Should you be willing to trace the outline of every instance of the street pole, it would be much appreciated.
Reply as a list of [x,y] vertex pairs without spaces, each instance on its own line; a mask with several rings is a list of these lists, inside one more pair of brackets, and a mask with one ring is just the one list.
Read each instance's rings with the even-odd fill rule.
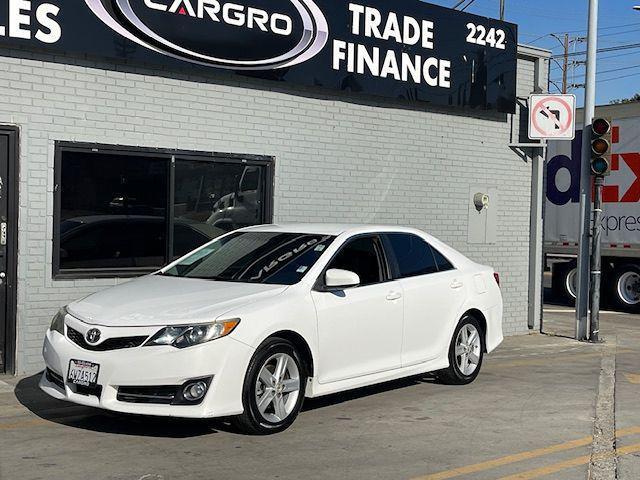
[[590,131],[595,112],[596,77],[598,15],[598,0],[589,0],[588,37],[583,132],[582,139],[582,152],[580,184],[580,231],[578,265],[577,269],[578,277],[578,282],[576,308],[576,340],[587,340],[589,331],[588,324],[590,261],[589,229],[591,218],[591,177],[590,162],[591,152]]
[[569,37],[568,33],[565,33],[564,40],[564,59],[563,66],[562,89],[562,93],[567,95],[567,83],[568,73],[569,51]]
[[601,175],[596,175],[595,180],[594,205],[594,217],[592,238],[591,281],[591,311],[590,334],[590,341],[596,343],[600,342],[599,333],[600,290],[601,286],[601,227],[600,227],[602,216],[602,199],[604,179]]

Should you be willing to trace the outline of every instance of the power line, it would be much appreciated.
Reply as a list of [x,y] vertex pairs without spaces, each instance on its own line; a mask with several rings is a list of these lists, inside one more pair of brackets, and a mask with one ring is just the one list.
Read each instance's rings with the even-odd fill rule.
[[[640,65],[633,65],[635,66],[630,66],[612,69],[606,70],[601,71],[597,72],[597,75],[601,75],[611,73],[630,70],[633,69],[640,68]],[[555,78],[554,82],[558,82],[560,80],[556,79]],[[622,78],[626,78],[626,76],[622,76],[624,77],[619,77]],[[634,76],[638,74],[634,74],[630,76]]]
[[618,76],[613,78],[598,80],[597,83],[601,83],[618,80],[637,76],[637,74],[630,74],[628,75]]
[[640,52],[628,52],[620,54],[603,56],[599,59],[601,60],[605,60],[622,57],[626,57],[640,54]]
[[[601,48],[597,50],[597,53],[601,53],[625,50],[637,48],[640,48],[640,43],[634,43],[636,44],[619,45],[621,46]],[[569,53],[569,57],[584,55],[588,52],[582,51],[580,52],[573,52]],[[564,57],[564,54],[556,54],[550,58],[559,58]]]
[[620,32],[611,33],[607,34],[603,34],[597,35],[600,37],[598,38],[605,37],[614,36],[627,34],[632,33],[637,33],[638,31],[638,29],[631,29],[633,30],[628,30]]
[[[586,30],[571,30],[573,31],[561,32],[553,32],[542,35],[531,41],[528,43],[534,43],[547,37],[551,35],[559,35],[567,33],[569,34],[574,33],[579,33],[586,32]],[[625,24],[620,25],[616,25],[605,27],[598,28],[600,30],[607,30],[617,28],[621,28],[635,26],[639,26],[640,22],[635,23]],[[610,34],[598,35],[601,36],[605,36]]]
[[463,11],[476,1],[474,0],[461,0],[451,8],[456,9],[466,2],[470,2],[468,4],[461,9],[461,11]]
[[605,70],[597,73],[600,74],[611,73],[615,72],[628,70],[633,69],[640,68],[640,65],[633,65],[635,66],[620,67],[620,68]]
[[468,4],[461,8],[461,11],[464,11],[476,1],[477,0],[470,0]]

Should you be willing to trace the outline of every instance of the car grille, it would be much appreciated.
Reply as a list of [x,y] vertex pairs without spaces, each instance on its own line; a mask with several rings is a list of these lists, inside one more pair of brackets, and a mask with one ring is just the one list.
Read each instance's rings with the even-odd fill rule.
[[166,404],[172,404],[178,393],[178,386],[142,386],[126,387],[122,386],[118,388],[117,400],[120,401],[130,403]]
[[127,337],[111,338],[106,340],[100,344],[96,345],[89,345],[82,334],[71,327],[67,326],[67,337],[73,342],[84,349],[92,351],[106,351],[124,349],[138,347],[143,344],[148,337],[146,336],[137,336]]
[[65,388],[63,377],[59,375],[50,369],[48,367],[46,370],[46,378],[49,382],[54,384],[60,388],[63,389]]

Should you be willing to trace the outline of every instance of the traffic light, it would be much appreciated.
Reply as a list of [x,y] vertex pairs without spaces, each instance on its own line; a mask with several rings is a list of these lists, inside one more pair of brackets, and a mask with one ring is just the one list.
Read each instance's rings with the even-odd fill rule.
[[591,169],[593,174],[597,176],[608,176],[611,172],[611,156],[612,134],[612,126],[610,120],[603,118],[597,118],[592,121],[591,148]]

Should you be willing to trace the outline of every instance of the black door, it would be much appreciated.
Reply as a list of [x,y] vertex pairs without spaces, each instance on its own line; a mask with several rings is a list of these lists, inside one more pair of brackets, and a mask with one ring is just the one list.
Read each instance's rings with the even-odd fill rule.
[[15,297],[16,249],[17,232],[15,196],[15,173],[17,166],[16,144],[17,132],[11,129],[5,129],[0,126],[0,373],[14,370],[13,360],[15,329]]

